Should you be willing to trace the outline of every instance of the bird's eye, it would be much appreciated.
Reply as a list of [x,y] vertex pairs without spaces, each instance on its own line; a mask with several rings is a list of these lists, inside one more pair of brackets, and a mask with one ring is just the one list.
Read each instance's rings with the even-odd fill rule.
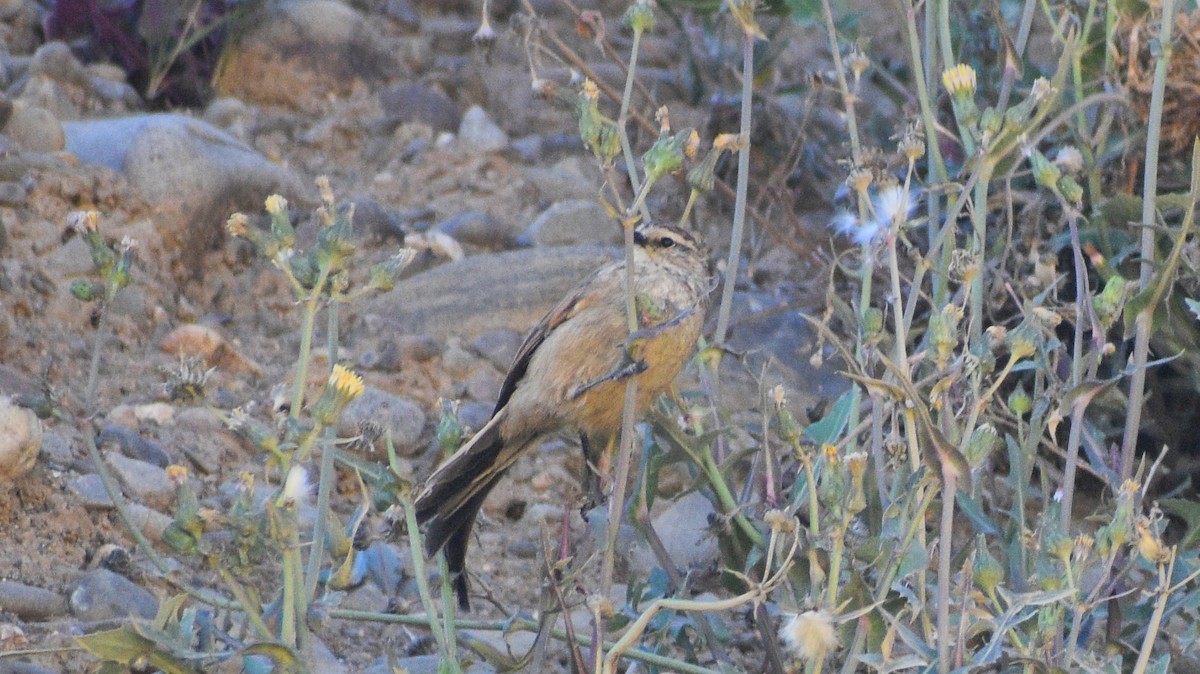
[[664,236],[659,239],[658,244],[663,248],[669,248],[675,245],[675,240],[669,237]]

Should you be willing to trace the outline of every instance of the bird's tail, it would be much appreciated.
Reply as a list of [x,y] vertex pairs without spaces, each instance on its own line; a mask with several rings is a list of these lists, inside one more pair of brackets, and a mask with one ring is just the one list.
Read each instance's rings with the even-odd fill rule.
[[474,522],[485,498],[511,464],[507,457],[515,456],[516,452],[506,451],[506,444],[498,429],[505,414],[502,410],[467,443],[435,470],[425,483],[414,504],[418,522],[425,527],[425,552],[431,556],[444,549],[461,610],[469,610],[468,583],[465,571],[465,558]]

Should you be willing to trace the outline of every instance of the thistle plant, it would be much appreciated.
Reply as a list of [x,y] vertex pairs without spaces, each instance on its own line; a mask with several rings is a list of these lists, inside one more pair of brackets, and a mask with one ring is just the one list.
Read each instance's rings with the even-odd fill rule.
[[70,214],[67,225],[86,243],[98,280],[77,279],[70,286],[70,293],[80,301],[98,303],[96,333],[84,396],[84,409],[92,410],[97,382],[101,352],[112,334],[107,311],[119,292],[132,282],[132,269],[135,259],[137,241],[125,236],[116,246],[110,245],[99,231],[100,212],[94,211],[81,211]]

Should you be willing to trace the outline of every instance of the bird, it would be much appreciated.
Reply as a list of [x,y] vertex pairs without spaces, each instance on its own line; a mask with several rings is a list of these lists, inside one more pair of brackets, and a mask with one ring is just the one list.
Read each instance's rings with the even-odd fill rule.
[[461,610],[470,610],[466,555],[474,523],[486,497],[512,465],[540,436],[564,429],[578,430],[587,460],[590,446],[609,446],[619,433],[627,381],[637,381],[636,411],[640,417],[658,396],[668,390],[693,353],[703,326],[711,286],[705,247],[695,236],[682,228],[643,222],[633,232],[634,293],[637,309],[637,329],[630,333],[627,310],[626,261],[622,259],[603,266],[581,282],[538,322],[521,344],[505,378],[490,420],[426,479],[413,502],[417,521],[424,530],[424,548],[430,558],[443,550]]

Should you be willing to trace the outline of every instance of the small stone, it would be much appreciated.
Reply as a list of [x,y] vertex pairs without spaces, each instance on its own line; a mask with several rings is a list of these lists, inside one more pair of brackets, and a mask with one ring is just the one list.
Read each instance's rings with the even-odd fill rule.
[[538,546],[533,541],[522,539],[511,541],[507,548],[507,553],[517,558],[528,559],[536,558],[540,551]]
[[173,502],[175,489],[168,477],[166,471],[156,465],[111,452],[104,458],[126,492],[136,497],[147,505],[157,508],[166,508]]
[[144,505],[136,503],[130,503],[127,509],[130,516],[136,526],[153,542],[161,541],[163,532],[174,521],[172,517]]
[[158,611],[158,600],[149,592],[126,578],[106,569],[101,568],[85,573],[70,586],[69,603],[72,615],[81,620],[92,622],[133,617],[152,619]]
[[387,118],[386,122],[389,127],[393,128],[406,123],[417,122],[425,124],[436,132],[452,132],[458,130],[462,122],[458,106],[444,93],[438,88],[418,83],[409,83],[385,89],[379,93],[379,100]]
[[553,202],[569,199],[594,199],[603,179],[598,168],[590,157],[586,160],[581,156],[567,156],[549,167],[541,166],[532,166],[525,169],[526,178],[533,183],[544,201]]
[[506,227],[488,213],[481,211],[466,211],[455,215],[435,225],[434,229],[446,234],[463,243],[491,249],[500,249],[510,247],[516,243],[518,232],[514,227]]
[[160,445],[143,437],[133,430],[114,424],[110,424],[101,430],[96,439],[97,446],[101,448],[114,447],[127,457],[152,464],[157,467],[164,468],[172,463],[171,457]]
[[480,106],[472,106],[463,116],[458,132],[458,143],[473,152],[484,153],[500,151],[506,148],[509,142],[508,135],[490,119],[486,112]]
[[460,340],[456,339],[448,339],[442,354],[442,367],[450,376],[461,379],[465,378],[476,365],[479,359],[469,351],[464,348]]
[[14,582],[0,582],[0,611],[9,612],[26,621],[42,621],[67,614],[68,608],[67,599],[49,590]]
[[[717,542],[710,532],[710,519],[715,513],[712,503],[699,491],[690,493],[653,518],[653,526],[669,556],[676,565],[684,569],[704,567],[720,559]],[[659,563],[648,547],[640,547],[634,550],[634,566],[649,570]]]
[[214,410],[204,407],[189,407],[178,411],[174,418],[175,426],[179,428],[192,431],[209,433],[223,430],[225,426],[221,418]]
[[498,369],[505,371],[511,366],[518,350],[523,342],[524,338],[521,334],[514,330],[502,329],[496,329],[481,334],[471,342],[472,349],[490,362]]
[[57,467],[66,467],[72,464],[76,458],[70,442],[66,437],[59,433],[46,430],[43,434],[43,441],[40,454],[47,463]]
[[152,422],[160,426],[166,425],[172,421],[176,411],[175,407],[166,403],[159,402],[140,405],[133,407],[134,417],[140,422]]
[[560,246],[587,243],[604,243],[619,244],[623,239],[623,233],[619,224],[609,216],[603,207],[594,200],[580,199],[570,199],[555,203],[538,216],[524,231],[523,236],[539,246]]
[[470,429],[474,432],[480,429],[490,421],[495,407],[494,402],[474,401],[466,401],[461,404],[458,411],[458,417],[461,424],[466,428]]
[[496,369],[489,365],[482,365],[472,369],[466,380],[467,393],[472,399],[483,401],[494,401],[498,399],[504,378]]
[[563,507],[560,505],[554,505],[546,503],[533,503],[526,510],[523,519],[537,523],[549,523],[560,522],[563,516]]
[[338,423],[339,431],[346,434],[356,434],[360,422],[371,422],[379,425],[386,432],[390,432],[392,440],[397,450],[407,453],[415,449],[420,441],[426,422],[425,413],[418,404],[409,399],[368,386],[360,396],[347,405]]
[[0,182],[0,206],[19,208],[25,206],[27,199],[27,194],[24,186],[15,182]]
[[258,376],[262,375],[262,367],[254,361],[240,353],[235,345],[227,341],[217,330],[198,324],[189,324],[177,328],[167,335],[160,344],[160,348],[165,352],[174,356],[183,355],[201,357],[209,365],[233,373],[243,373]]
[[550,489],[554,484],[554,478],[549,471],[543,471],[534,475],[530,480],[530,484],[537,492],[544,492]]
[[85,508],[95,510],[105,510],[112,509],[114,505],[105,488],[101,478],[98,474],[91,473],[75,477],[67,481],[67,489],[76,496]]
[[0,397],[0,480],[12,481],[28,472],[35,465],[42,442],[42,424],[32,410],[16,405],[8,397]]
[[5,128],[5,133],[19,146],[26,151],[48,153],[62,151],[66,145],[63,126],[51,112],[41,107],[27,105],[19,101],[14,103],[13,112]]
[[384,8],[384,13],[399,23],[405,29],[409,31],[417,31],[420,27],[420,15],[409,0],[386,0]]

